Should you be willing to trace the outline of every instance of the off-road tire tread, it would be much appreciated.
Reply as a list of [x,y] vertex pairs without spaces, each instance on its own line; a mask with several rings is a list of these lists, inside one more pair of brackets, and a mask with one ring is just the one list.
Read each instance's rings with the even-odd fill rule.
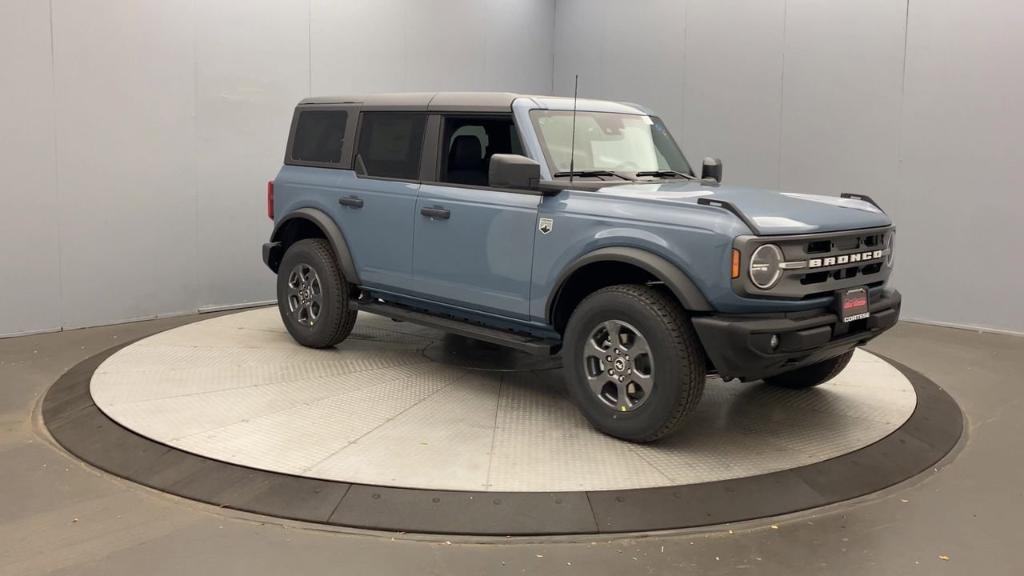
[[327,240],[319,238],[308,238],[298,241],[288,249],[301,245],[307,245],[325,265],[327,270],[326,277],[320,280],[324,282],[331,282],[334,293],[339,295],[337,303],[344,312],[340,314],[328,314],[329,319],[333,320],[333,324],[328,331],[329,337],[322,342],[308,347],[321,349],[330,348],[335,346],[349,336],[353,329],[359,312],[351,306],[349,300],[349,287],[332,249]]
[[636,300],[655,315],[667,327],[673,347],[680,351],[685,358],[684,367],[689,384],[664,425],[651,434],[632,441],[642,443],[649,443],[675,432],[683,422],[685,416],[694,410],[702,398],[706,375],[702,349],[697,336],[682,306],[662,291],[646,285],[624,284],[607,287],[594,292],[588,299],[600,294],[617,293]]

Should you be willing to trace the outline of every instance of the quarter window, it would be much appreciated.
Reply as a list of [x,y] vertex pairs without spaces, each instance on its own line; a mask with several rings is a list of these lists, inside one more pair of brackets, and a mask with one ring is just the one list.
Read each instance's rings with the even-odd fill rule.
[[421,113],[395,112],[365,112],[362,117],[355,161],[355,168],[358,173],[370,176],[415,180],[419,177],[421,150],[425,127],[426,115]]
[[336,164],[340,162],[348,115],[346,111],[340,110],[328,111],[306,111],[300,112],[294,139],[291,157],[294,161]]

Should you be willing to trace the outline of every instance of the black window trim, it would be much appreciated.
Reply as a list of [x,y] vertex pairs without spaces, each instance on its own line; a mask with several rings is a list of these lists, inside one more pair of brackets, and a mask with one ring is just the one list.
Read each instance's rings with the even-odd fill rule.
[[[353,116],[359,114],[359,107],[345,104],[338,105],[334,104],[327,105],[317,104],[297,106],[294,111],[285,153],[284,164],[287,165],[326,168],[344,170],[352,170],[352,160],[355,143],[354,138],[356,134],[356,122],[352,121]],[[341,150],[340,162],[323,162],[300,160],[292,158],[295,140],[299,119],[302,113],[309,111],[343,111],[347,113],[344,139]]]
[[[357,124],[350,156],[350,168],[358,179],[388,181],[411,183],[422,183],[423,173],[423,160],[429,135],[430,125],[430,114],[426,109],[422,109],[386,106],[388,107],[362,107],[358,112]],[[390,113],[413,114],[421,115],[425,117],[423,136],[420,146],[420,167],[418,177],[409,179],[362,174],[355,165],[355,157],[357,153],[358,141],[361,134],[366,113]]]
[[[424,161],[421,184],[440,187],[448,187],[494,191],[539,196],[544,196],[542,191],[533,189],[511,188],[455,183],[440,180],[443,159],[440,152],[444,146],[444,120],[450,117],[459,118],[505,119],[510,118],[520,143],[524,142],[521,130],[515,120],[515,115],[511,112],[445,110],[445,111],[431,113],[428,119],[428,130],[425,135],[426,141],[431,143],[433,158],[429,165]],[[430,119],[434,119],[433,134],[430,133],[431,124]]]

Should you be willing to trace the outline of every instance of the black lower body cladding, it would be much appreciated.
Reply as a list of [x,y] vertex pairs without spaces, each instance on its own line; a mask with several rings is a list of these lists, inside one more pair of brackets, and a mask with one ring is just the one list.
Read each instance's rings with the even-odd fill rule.
[[[723,379],[756,380],[810,365],[841,355],[870,340],[895,325],[899,317],[901,297],[897,290],[885,290],[874,297],[869,306],[870,317],[845,324],[834,310],[823,309],[786,314],[744,315],[711,315],[694,317],[692,321],[711,363]],[[777,337],[776,346],[772,346],[772,336]]]

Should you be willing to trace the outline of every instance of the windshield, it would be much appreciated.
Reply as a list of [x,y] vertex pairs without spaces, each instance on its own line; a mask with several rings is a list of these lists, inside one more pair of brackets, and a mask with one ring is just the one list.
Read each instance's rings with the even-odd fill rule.
[[662,121],[657,117],[635,114],[576,111],[575,144],[572,140],[573,111],[532,110],[530,114],[548,165],[553,175],[569,175],[573,144],[575,149],[575,160],[572,167],[576,174],[598,171],[637,173],[653,176],[673,177],[672,172],[682,175],[692,175],[691,168]]

